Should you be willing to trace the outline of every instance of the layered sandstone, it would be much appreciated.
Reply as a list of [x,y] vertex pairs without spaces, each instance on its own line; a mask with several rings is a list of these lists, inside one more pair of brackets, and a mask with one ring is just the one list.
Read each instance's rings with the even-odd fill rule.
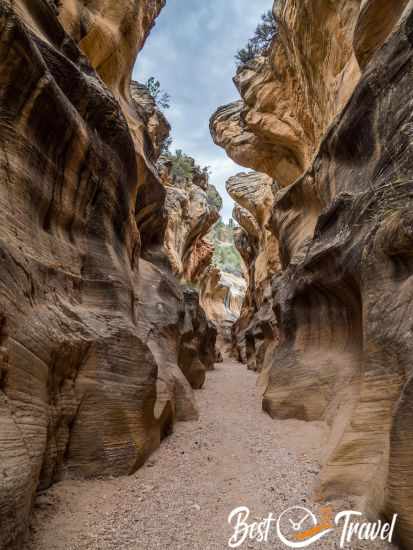
[[232,329],[235,355],[252,370],[261,370],[264,358],[269,346],[273,345],[277,338],[276,319],[273,311],[272,278],[280,269],[278,246],[278,241],[270,231],[268,225],[272,212],[274,200],[274,189],[276,185],[270,177],[264,174],[251,173],[241,173],[229,179],[226,186],[229,194],[237,204],[233,212],[234,219],[238,222],[239,226],[235,231],[235,243],[246,266],[248,286],[240,314]]
[[[156,18],[165,4],[165,0],[147,0],[138,3],[134,0],[120,0],[114,9],[112,0],[86,2],[82,0],[47,0],[52,6],[67,36],[76,43],[80,52],[86,56],[89,65],[104,83],[120,107],[133,140],[137,169],[137,185],[134,190],[138,206],[136,216],[141,235],[142,252],[144,256],[146,248],[151,249],[154,244],[161,244],[162,240],[160,228],[166,223],[162,211],[165,193],[153,166],[157,144],[151,140],[152,129],[142,114],[143,102],[139,101],[141,109],[136,108],[136,87],[131,84],[131,76],[137,55],[143,46]],[[36,14],[31,2],[27,0],[18,0],[16,8],[24,14],[24,21],[30,26],[35,26],[35,30],[47,35],[49,28],[48,18]]]
[[144,124],[145,129],[146,147],[146,159],[153,162],[157,161],[161,154],[163,142],[169,137],[171,129],[170,125],[164,114],[159,110],[153,97],[146,86],[135,81],[132,81],[130,89],[133,102],[136,109]]
[[218,356],[220,361],[223,354],[232,354],[233,343],[232,328],[234,324],[240,316],[243,303],[246,292],[246,282],[244,278],[224,271],[214,265],[210,265],[202,274],[200,282],[200,302],[204,310],[207,312],[208,318],[212,320],[217,329],[217,348],[221,352]]
[[111,2],[3,0],[0,4],[0,112],[0,202],[2,206],[0,260],[0,548],[21,548],[35,492],[66,476],[118,475],[131,473],[144,462],[176,420],[197,416],[191,388],[201,386],[214,355],[214,339],[197,299],[178,284],[162,251],[167,223],[164,207],[166,192],[154,165],[167,124],[130,77],[136,56],[164,2],[160,0]]
[[193,166],[192,176],[187,177],[173,175],[173,161],[166,156],[160,159],[158,166],[162,182],[166,191],[166,199],[165,206],[167,217],[165,236],[165,247],[175,275],[188,282],[196,283],[212,261],[213,248],[204,237],[208,234],[212,226],[219,220],[220,216],[218,209],[208,200],[208,192],[217,191],[209,183],[208,174],[202,172],[193,159],[191,159]]
[[209,233],[220,217],[219,211],[216,205],[222,200],[213,185],[209,183],[208,173],[201,170],[192,158],[186,157],[192,163],[192,173],[189,177],[174,175],[174,159],[166,155],[160,158],[158,165],[160,175],[167,194],[165,204],[167,215],[165,238],[165,248],[174,273],[182,281],[198,289],[200,298],[200,303],[210,321],[209,329],[212,333],[215,327],[219,340],[219,348],[226,348],[231,342],[231,326],[239,316],[245,292],[245,282],[243,278],[222,271],[214,265],[214,256],[215,248],[210,238]]
[[204,309],[208,312],[208,316],[215,321],[230,321],[234,322],[239,316],[245,292],[245,281],[240,277],[229,273],[223,272],[216,266],[210,266],[203,274],[201,281],[201,302]]
[[[243,100],[219,108],[211,119],[211,131],[214,141],[225,149],[232,159],[243,166],[270,175],[282,186],[292,183],[309,166],[321,138],[331,122],[348,99],[361,74],[353,49],[353,35],[360,9],[360,0],[329,2],[309,0],[282,0],[274,3],[274,12],[278,22],[278,35],[269,57],[259,57],[238,69],[234,82]],[[320,22],[323,22],[323,32],[319,32]]]
[[[320,498],[348,495],[375,514],[399,514],[398,529],[403,548],[413,548],[413,500],[411,447],[412,443],[411,368],[412,233],[411,228],[412,163],[411,140],[411,81],[413,73],[413,4],[405,0],[391,2],[355,1],[323,2],[279,0],[275,8],[280,30],[268,61],[258,60],[240,72],[236,78],[243,100],[237,107],[220,109],[211,122],[214,138],[239,162],[275,177],[282,188],[276,192],[269,225],[278,242],[281,269],[272,276],[271,287],[279,341],[263,360],[264,409],[274,417],[327,422],[330,436],[319,486]],[[257,220],[240,209],[237,215],[245,229],[238,238],[248,264],[254,261],[250,235],[257,239]],[[264,153],[272,146],[274,164],[268,164]]]

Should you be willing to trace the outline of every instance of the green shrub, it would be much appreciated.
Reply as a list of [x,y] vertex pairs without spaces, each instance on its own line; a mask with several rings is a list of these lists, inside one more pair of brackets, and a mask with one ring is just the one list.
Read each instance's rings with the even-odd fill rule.
[[158,107],[162,109],[170,109],[170,99],[171,101],[170,95],[166,92],[164,92],[161,88],[160,82],[153,77],[150,77],[147,82],[146,85],[151,95],[154,99]]
[[187,155],[180,149],[175,151],[175,154],[169,154],[168,158],[172,163],[172,175],[175,177],[179,177],[189,179],[193,177],[195,166],[195,162],[193,158]]
[[269,10],[261,16],[261,21],[258,25],[252,38],[248,42],[246,46],[238,51],[235,57],[238,66],[241,67],[260,55],[267,55],[270,48],[278,32],[278,28],[277,21],[271,10]]

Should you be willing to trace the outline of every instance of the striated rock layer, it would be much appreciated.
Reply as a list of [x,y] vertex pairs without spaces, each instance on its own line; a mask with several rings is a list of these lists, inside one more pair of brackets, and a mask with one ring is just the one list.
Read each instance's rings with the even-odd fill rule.
[[198,289],[200,302],[210,321],[209,330],[211,334],[215,331],[219,339],[220,348],[226,347],[231,341],[231,326],[239,316],[245,290],[243,279],[223,272],[213,264],[215,248],[209,238],[209,232],[220,218],[220,214],[215,202],[210,198],[215,196],[222,201],[214,186],[209,183],[208,173],[201,170],[192,158],[193,172],[189,177],[173,175],[173,161],[166,155],[160,158],[158,166],[162,182],[167,194],[165,204],[167,219],[165,235],[165,249],[175,275],[182,281]]
[[[278,35],[269,56],[257,58],[246,65],[240,67],[233,80],[243,100],[220,108],[211,118],[211,132],[215,142],[226,149],[231,158],[241,165],[270,175],[282,186],[292,183],[309,165],[321,138],[330,123],[346,102],[360,76],[360,70],[353,50],[353,35],[360,9],[360,0],[338,0],[334,3],[310,0],[277,0],[274,5],[274,13],[278,23]],[[320,22],[323,22],[323,32],[320,32]]]
[[[164,240],[165,250],[174,274],[182,283],[191,287],[193,297],[202,307],[198,306],[197,311],[205,310],[207,317],[201,322],[203,338],[210,344],[212,352],[205,355],[206,361],[200,362],[193,349],[182,355],[190,364],[182,370],[189,372],[195,368],[196,372],[204,370],[199,383],[195,382],[195,387],[201,387],[205,377],[205,368],[212,371],[215,360],[219,357],[215,347],[218,331],[213,309],[209,307],[209,301],[205,299],[203,295],[205,287],[201,282],[212,267],[214,248],[205,237],[220,217],[218,209],[208,199],[208,193],[214,193],[218,195],[216,188],[209,184],[209,178],[207,173],[201,171],[192,158],[193,168],[192,177],[173,176],[173,164],[169,156],[162,156],[157,163],[162,183],[166,191],[165,210],[167,219]],[[190,344],[193,348],[198,348],[196,340]]]
[[201,303],[205,310],[208,311],[208,316],[215,321],[230,321],[234,322],[239,316],[245,292],[245,281],[241,278],[235,275],[229,273],[223,272],[218,268],[214,266],[210,266],[204,273],[200,283],[201,287]]
[[230,355],[233,353],[232,337],[232,328],[234,324],[240,316],[241,311],[246,291],[246,283],[244,278],[222,271],[217,266],[211,266],[203,272],[200,282],[200,302],[202,306],[207,313],[209,319],[213,321],[217,329],[217,346],[220,351]]
[[159,169],[163,185],[166,191],[166,198],[165,207],[167,215],[167,221],[165,235],[165,248],[173,270],[176,276],[188,282],[197,282],[201,275],[211,262],[214,249],[204,238],[220,217],[219,212],[215,206],[210,204],[208,200],[208,192],[212,190],[217,193],[214,187],[209,184],[208,174],[202,173],[192,158],[193,173],[190,177],[174,176],[172,172],[172,161],[166,157],[162,157],[159,161]]
[[177,419],[193,418],[196,414],[191,387],[199,388],[214,357],[214,335],[206,329],[207,321],[197,299],[178,285],[162,251],[167,223],[164,207],[166,192],[154,166],[167,125],[139,85],[129,85],[135,58],[165,0],[119,0],[113,10],[113,2],[0,0],[0,174],[0,203],[3,211],[0,228],[0,548],[21,548],[35,492],[66,476],[118,475],[131,473],[142,464]]
[[[318,492],[321,499],[347,495],[374,514],[399,514],[398,532],[403,548],[413,548],[412,423],[411,368],[412,282],[412,153],[411,149],[413,56],[413,3],[406,0],[334,2],[280,0],[274,4],[280,30],[268,60],[258,60],[240,71],[236,79],[244,101],[218,111],[210,122],[214,137],[236,161],[275,177],[281,188],[276,193],[269,226],[278,243],[281,269],[272,276],[272,297],[278,332],[272,351],[263,358],[264,409],[274,417],[327,422],[330,435]],[[255,261],[250,245],[251,235],[257,237],[257,218],[238,213],[244,232],[238,237],[248,266]]]
[[269,230],[268,223],[271,216],[274,199],[273,189],[274,185],[272,178],[264,174],[251,172],[245,174],[241,173],[229,179],[226,186],[229,194],[238,205],[234,208],[233,217],[239,224],[235,231],[235,244],[246,266],[248,282],[248,287],[239,317],[233,326],[232,331],[235,356],[252,370],[260,370],[268,347],[272,347],[277,338],[277,332],[275,315],[273,311],[272,278],[280,269],[278,249],[278,241]]

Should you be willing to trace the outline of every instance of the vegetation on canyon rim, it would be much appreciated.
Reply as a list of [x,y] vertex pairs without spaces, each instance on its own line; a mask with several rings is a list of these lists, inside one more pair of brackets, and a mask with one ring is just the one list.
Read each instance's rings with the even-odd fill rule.
[[[208,239],[214,248],[212,264],[224,272],[243,277],[241,265],[241,257],[234,243],[234,229],[236,225],[231,217],[227,225],[221,218],[215,225],[208,235]],[[191,182],[199,175],[207,181],[209,181],[211,174],[210,166],[201,167],[194,158],[184,152],[180,149],[176,149],[174,153],[170,150],[173,140],[172,136],[166,136],[161,145],[161,161],[168,160],[171,164],[171,175],[173,179],[181,179]],[[145,85],[159,109],[169,109],[171,97],[168,93],[162,90],[160,82],[151,76]],[[270,39],[271,32],[270,28],[271,18],[269,13],[262,15],[262,23],[257,27],[255,35],[251,42],[254,46],[256,52],[263,49]],[[223,206],[223,200],[213,184],[209,184],[207,190],[208,205],[220,212]]]
[[170,105],[171,97],[169,93],[163,90],[162,90],[160,82],[155,77],[151,77],[146,81],[146,86],[149,92],[154,99],[158,108],[165,109],[169,109]]
[[261,21],[257,26],[253,36],[247,43],[245,47],[241,48],[236,54],[235,58],[238,66],[241,67],[251,61],[258,56],[263,55],[267,55],[274,40],[277,35],[278,29],[277,21],[271,9],[261,15]]
[[[209,233],[207,237],[209,241],[214,247],[214,252],[212,264],[217,267],[222,271],[242,277],[241,261],[241,257],[234,244],[234,229],[236,225],[232,217],[227,224],[221,219],[217,222]],[[167,150],[163,154],[161,158],[170,161],[172,165],[171,170],[171,174],[174,179],[183,179],[189,182],[195,181],[199,176],[209,182],[211,172],[208,166],[202,167],[198,165],[194,158],[186,154],[181,150],[176,150],[174,154]],[[207,199],[209,206],[219,212],[222,210],[223,204],[222,198],[213,184],[208,183],[207,192]]]

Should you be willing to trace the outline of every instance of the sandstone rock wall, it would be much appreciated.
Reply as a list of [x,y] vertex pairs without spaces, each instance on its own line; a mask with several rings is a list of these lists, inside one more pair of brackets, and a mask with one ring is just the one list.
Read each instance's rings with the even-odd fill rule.
[[[278,35],[269,57],[259,57],[239,69],[233,80],[243,100],[220,108],[211,118],[211,133],[216,143],[225,148],[229,155],[241,165],[271,175],[282,187],[291,183],[308,167],[326,129],[347,100],[360,76],[360,70],[353,49],[353,34],[358,18],[361,0],[338,0],[334,3],[321,0],[277,0],[274,4],[274,13],[278,23]],[[320,33],[320,21],[324,30]]]
[[244,280],[237,276],[228,273],[224,273],[218,268],[214,266],[210,266],[203,274],[200,284],[201,286],[201,303],[210,318],[217,322],[222,321],[228,321],[233,322],[238,318],[242,305],[245,292],[245,284]]
[[137,469],[171,429],[175,419],[193,418],[196,413],[191,387],[200,387],[214,355],[214,336],[195,297],[184,292],[171,271],[162,249],[168,220],[164,208],[166,192],[154,165],[167,124],[142,97],[142,91],[130,82],[133,63],[164,1],[152,0],[87,1],[0,0],[0,201],[2,212],[0,226],[0,548],[22,547],[34,494],[62,477],[129,474]]
[[[274,177],[279,184],[268,225],[278,242],[281,270],[272,275],[272,308],[276,315],[278,340],[262,361],[261,381],[265,388],[263,408],[275,418],[325,421],[330,434],[318,491],[320,498],[348,496],[374,514],[399,514],[399,535],[404,548],[413,548],[411,429],[413,424],[411,398],[411,291],[412,260],[411,203],[412,190],[411,113],[411,84],[413,76],[413,3],[406,1],[327,2],[282,0],[275,3],[280,30],[269,60],[258,60],[236,75],[243,102],[219,110],[210,122],[214,137],[236,161]],[[248,265],[254,263],[251,241],[257,238],[257,219],[238,212],[244,231],[238,237]]]
[[219,210],[209,199],[210,195],[217,194],[215,187],[210,184],[208,174],[200,170],[193,159],[193,174],[189,177],[173,175],[173,162],[167,155],[161,157],[158,164],[161,179],[166,191],[165,207],[167,215],[165,238],[165,249],[174,273],[182,282],[198,289],[201,305],[210,321],[211,331],[215,325],[219,338],[219,348],[226,348],[231,341],[231,326],[239,316],[245,290],[243,279],[223,272],[213,264],[214,246],[209,238],[209,232],[220,218]]
[[275,315],[273,311],[272,279],[280,269],[278,246],[278,242],[267,226],[271,216],[274,199],[274,189],[276,185],[270,177],[264,174],[251,172],[239,174],[229,179],[226,186],[229,194],[237,204],[233,212],[233,216],[240,226],[235,229],[235,243],[243,259],[247,270],[248,286],[246,294],[239,317],[232,327],[234,354],[241,362],[246,363],[251,370],[261,370],[263,361],[268,348],[277,340],[277,332]]
[[176,276],[188,282],[197,282],[212,260],[213,248],[204,238],[220,217],[219,211],[208,200],[208,191],[210,187],[207,175],[200,172],[193,160],[193,175],[189,177],[174,176],[172,172],[172,161],[166,157],[162,157],[159,162],[159,169],[163,185],[166,191],[166,198],[165,207],[167,215],[167,222],[165,236],[165,248],[174,272]]
[[220,361],[223,355],[233,355],[233,340],[232,331],[234,323],[239,319],[246,291],[246,283],[244,278],[229,273],[223,272],[215,266],[211,264],[203,273],[200,282],[200,302],[202,306],[207,313],[209,319],[213,321],[217,329],[217,347],[219,351],[218,357]]

